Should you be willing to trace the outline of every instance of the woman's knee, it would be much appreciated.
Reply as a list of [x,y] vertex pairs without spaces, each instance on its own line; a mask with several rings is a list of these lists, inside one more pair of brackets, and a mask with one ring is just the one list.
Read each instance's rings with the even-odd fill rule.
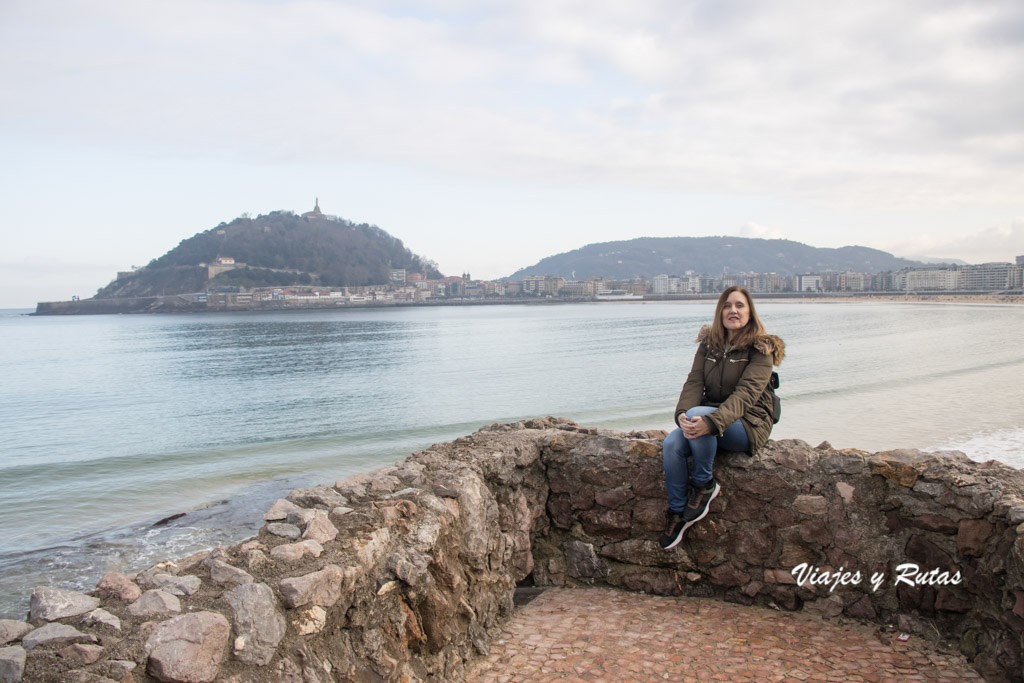
[[680,428],[676,428],[665,437],[663,444],[663,458],[667,459],[670,457],[678,457],[684,455],[687,447],[686,440]]
[[709,406],[696,406],[686,411],[686,416],[689,418],[701,417],[709,414],[715,412],[716,408]]

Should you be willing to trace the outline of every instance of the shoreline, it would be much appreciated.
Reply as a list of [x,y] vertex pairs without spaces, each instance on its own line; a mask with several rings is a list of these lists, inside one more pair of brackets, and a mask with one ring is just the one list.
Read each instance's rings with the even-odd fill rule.
[[760,302],[781,302],[834,303],[862,303],[866,302],[885,303],[922,303],[945,304],[980,304],[991,305],[995,304],[1012,305],[1019,305],[1024,304],[1024,294],[998,294],[984,293],[975,295],[969,294],[919,294],[907,295],[885,294],[875,294],[855,296],[818,296],[794,299],[790,298],[779,298],[771,296],[754,298]]
[[[686,295],[647,295],[642,299],[615,300],[589,298],[531,297],[477,299],[452,299],[418,302],[371,302],[344,304],[329,301],[305,302],[283,301],[251,302],[210,306],[207,302],[197,302],[184,295],[122,299],[94,299],[37,303],[35,311],[25,314],[31,316],[232,312],[251,312],[305,310],[361,310],[366,309],[509,305],[560,305],[567,304],[644,303],[716,301],[719,293]],[[797,303],[907,303],[1017,305],[1024,304],[1024,292],[934,292],[897,293],[892,292],[841,293],[751,293],[758,302]]]

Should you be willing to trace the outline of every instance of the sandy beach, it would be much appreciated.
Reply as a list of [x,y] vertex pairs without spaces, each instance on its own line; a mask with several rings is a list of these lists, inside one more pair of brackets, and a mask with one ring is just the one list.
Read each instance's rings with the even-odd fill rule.
[[760,296],[754,295],[758,302],[815,303],[885,302],[904,303],[946,303],[969,304],[1024,304],[1024,294],[949,294],[937,293],[933,294],[923,293],[906,294],[892,293],[877,293],[842,296],[774,297],[770,295]]

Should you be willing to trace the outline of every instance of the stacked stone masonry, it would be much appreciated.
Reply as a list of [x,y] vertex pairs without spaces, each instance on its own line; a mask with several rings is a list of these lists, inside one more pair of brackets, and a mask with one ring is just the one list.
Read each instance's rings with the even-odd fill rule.
[[[600,585],[664,595],[689,595],[898,625],[901,630],[952,641],[988,681],[1020,681],[1024,648],[1024,473],[997,462],[975,463],[958,453],[895,451],[872,454],[791,440],[771,442],[756,456],[722,453],[715,467],[723,492],[678,548],[666,553],[657,544],[665,509],[659,432],[617,433],[584,428],[568,420],[550,418],[488,428],[414,454],[397,465],[323,486],[295,491],[272,506],[257,537],[231,546],[160,564],[133,575],[106,574],[89,596],[40,586],[32,594],[27,621],[0,620],[0,683],[27,681],[289,682],[463,680],[511,613],[516,585],[560,586]],[[895,582],[902,564],[917,565],[922,581]],[[820,581],[798,583],[793,570],[802,564]],[[821,578],[847,576],[838,586]]]

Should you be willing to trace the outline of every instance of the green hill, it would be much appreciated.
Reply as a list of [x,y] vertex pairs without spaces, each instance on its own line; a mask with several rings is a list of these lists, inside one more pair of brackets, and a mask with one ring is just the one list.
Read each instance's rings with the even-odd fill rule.
[[547,257],[533,265],[515,272],[504,279],[517,280],[525,276],[548,275],[580,280],[595,276],[615,279],[650,278],[660,274],[680,275],[688,271],[707,274],[756,272],[786,275],[848,270],[870,273],[921,265],[917,262],[898,258],[886,252],[865,247],[818,248],[790,240],[720,237],[676,237],[656,238],[646,237],[629,240],[590,244],[572,251]]
[[[97,292],[96,298],[134,297],[188,293],[214,288],[303,285],[319,285],[331,287],[378,285],[389,282],[389,269],[403,269],[441,278],[434,263],[413,253],[399,240],[378,227],[366,224],[355,224],[340,218],[323,214],[317,210],[300,216],[288,211],[276,211],[253,218],[244,216],[197,234],[187,239],[143,268],[121,276]],[[215,264],[219,257],[228,257],[245,266],[219,273],[210,280],[207,264]]]

